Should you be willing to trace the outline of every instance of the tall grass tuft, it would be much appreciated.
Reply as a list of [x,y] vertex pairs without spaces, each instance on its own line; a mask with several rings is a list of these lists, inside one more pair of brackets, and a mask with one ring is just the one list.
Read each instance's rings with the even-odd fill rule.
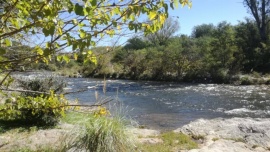
[[124,120],[118,117],[106,117],[102,116],[86,115],[88,116],[84,118],[84,120],[77,123],[80,126],[82,126],[78,131],[71,135],[70,136],[74,139],[69,140],[68,144],[68,148],[72,151],[78,151],[101,152],[120,152],[133,151],[134,147],[134,143],[127,130],[127,128]]

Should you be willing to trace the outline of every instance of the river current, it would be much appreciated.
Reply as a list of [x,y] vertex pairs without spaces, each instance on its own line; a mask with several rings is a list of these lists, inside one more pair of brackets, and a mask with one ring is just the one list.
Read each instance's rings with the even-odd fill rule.
[[240,86],[213,84],[188,84],[169,82],[134,81],[124,80],[106,80],[106,87],[104,87],[104,81],[100,79],[74,78],[67,78],[66,80],[68,85],[65,89],[66,92],[84,89],[87,91],[67,95],[66,97],[70,100],[78,99],[83,104],[92,104],[96,102],[96,94],[98,94],[98,101],[113,99],[107,106],[111,109],[111,113],[113,114],[117,113],[130,119],[130,118],[147,127],[158,129],[174,129],[200,118],[204,118],[208,119],[220,117],[226,118],[235,117],[254,117],[259,118],[270,117],[270,87],[265,85],[258,85]]

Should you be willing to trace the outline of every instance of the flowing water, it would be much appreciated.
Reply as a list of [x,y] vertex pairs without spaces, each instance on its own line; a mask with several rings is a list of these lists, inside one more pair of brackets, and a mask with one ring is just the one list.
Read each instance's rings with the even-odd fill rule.
[[208,119],[219,117],[227,118],[232,117],[270,117],[270,87],[265,85],[236,86],[230,85],[206,84],[185,84],[169,82],[127,81],[129,80],[106,80],[106,90],[104,95],[104,83],[102,79],[71,78],[67,78],[68,86],[64,89],[67,91],[74,91],[82,89],[86,89],[88,91],[67,95],[67,98],[71,100],[78,98],[81,103],[86,104],[92,104],[96,102],[95,93],[97,91],[99,100],[108,99],[115,99],[109,104],[111,105],[115,104],[118,106],[117,110],[112,110],[112,112],[117,112],[122,111],[121,113],[126,116],[135,120],[141,124],[151,128],[160,129],[175,129],[194,120],[201,118],[210,118]]

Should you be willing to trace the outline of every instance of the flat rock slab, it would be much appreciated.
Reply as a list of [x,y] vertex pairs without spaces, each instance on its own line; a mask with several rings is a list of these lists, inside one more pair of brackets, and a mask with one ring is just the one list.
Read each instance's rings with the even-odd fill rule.
[[30,149],[34,151],[39,149],[39,148],[48,146],[49,147],[53,147],[58,148],[56,147],[60,146],[65,143],[58,142],[63,140],[70,131],[75,128],[73,125],[65,124],[63,124],[57,129],[38,130],[37,132],[31,133],[22,133],[18,134],[14,133],[9,133],[0,135],[0,150],[1,152],[5,152],[12,151],[14,148],[18,150],[19,149]]
[[208,120],[204,119],[200,119],[193,122],[180,128],[175,130],[175,132],[181,132],[185,134],[197,137],[202,136],[205,138],[199,150],[190,150],[193,152],[205,152],[211,151],[220,152],[218,151],[224,152],[253,151],[267,151],[270,147],[270,118],[234,118],[228,119],[218,118],[216,119]]
[[130,128],[129,130],[131,133],[132,134],[140,138],[152,137],[157,136],[160,134],[160,131],[149,129],[144,129],[134,128]]

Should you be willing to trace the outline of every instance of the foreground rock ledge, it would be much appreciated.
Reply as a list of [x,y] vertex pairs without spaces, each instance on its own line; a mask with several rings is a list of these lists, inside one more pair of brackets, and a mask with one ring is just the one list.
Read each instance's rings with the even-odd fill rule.
[[254,151],[259,152],[270,151],[270,118],[232,118],[230,119],[218,118],[210,120],[203,119],[199,119],[178,129],[175,130],[175,132],[181,132],[188,135],[195,137],[204,137],[200,149],[194,149],[189,152],[245,152]]
[[[204,139],[201,140],[200,148],[198,149],[189,150],[189,152],[257,152],[261,152],[270,151],[270,118],[234,118],[228,119],[218,118],[210,120],[203,119],[199,119],[173,131],[177,132],[181,132],[185,134],[189,135],[195,138],[203,137]],[[26,147],[32,150],[37,150],[41,147],[52,146],[56,147],[64,143],[58,142],[62,140],[69,134],[79,129],[73,129],[77,127],[69,124],[60,124],[56,129],[39,130],[30,134],[26,133],[21,133],[19,134],[15,133],[11,134],[7,133],[3,134],[0,134],[0,151],[10,151],[13,147],[21,148]],[[147,129],[129,128],[130,133],[136,137],[140,143],[151,144],[158,144],[163,142],[157,136],[161,133],[155,130]],[[186,150],[179,150],[182,151],[188,151]]]

